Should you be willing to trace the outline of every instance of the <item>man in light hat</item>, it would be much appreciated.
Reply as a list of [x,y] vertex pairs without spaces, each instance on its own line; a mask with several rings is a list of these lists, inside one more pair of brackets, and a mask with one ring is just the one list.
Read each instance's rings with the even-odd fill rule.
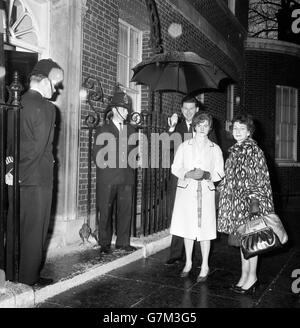
[[111,250],[111,243],[113,231],[113,220],[112,220],[114,205],[117,204],[115,216],[116,222],[116,241],[115,248],[126,251],[132,251],[136,249],[130,245],[131,223],[135,182],[135,170],[128,164],[128,155],[134,146],[128,146],[128,139],[131,134],[135,133],[135,129],[130,125],[124,124],[131,109],[131,100],[129,96],[120,89],[117,89],[114,94],[107,109],[112,112],[111,120],[106,124],[97,128],[95,134],[94,153],[94,157],[96,165],[96,202],[97,214],[98,236],[98,242],[101,247],[100,253],[109,253]]
[[[53,175],[53,166],[54,160],[52,152],[56,110],[55,106],[49,101],[53,96],[57,87],[63,80],[63,71],[59,65],[50,59],[42,59],[34,67],[30,76],[30,89],[21,97],[20,124],[20,148],[19,165],[20,199],[20,245],[19,282],[30,285],[47,285],[53,280],[40,277],[41,267],[45,250],[47,233],[49,225],[52,199]],[[7,267],[6,274],[8,280],[13,280],[12,260],[13,256],[13,238],[12,200],[10,196],[8,219],[7,256]],[[13,178],[11,172],[6,174],[6,183],[11,186]],[[8,150],[11,141],[9,136]],[[11,162],[12,158],[6,161]]]

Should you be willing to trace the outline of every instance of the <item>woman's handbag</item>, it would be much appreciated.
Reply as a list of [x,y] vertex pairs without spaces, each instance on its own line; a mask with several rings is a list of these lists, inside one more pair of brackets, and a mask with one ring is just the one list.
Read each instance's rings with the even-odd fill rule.
[[287,234],[279,218],[276,214],[272,213],[258,218],[250,221],[242,225],[237,228],[237,233],[241,235],[241,249],[245,259],[261,254],[279,247],[283,244],[287,242],[288,238]]

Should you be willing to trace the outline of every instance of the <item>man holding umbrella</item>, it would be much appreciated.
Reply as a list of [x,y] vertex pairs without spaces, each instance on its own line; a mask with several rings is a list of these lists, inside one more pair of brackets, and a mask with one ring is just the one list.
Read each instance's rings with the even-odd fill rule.
[[[201,92],[211,92],[219,89],[221,81],[230,78],[227,74],[214,63],[207,59],[193,52],[189,51],[184,52],[180,51],[169,51],[162,53],[156,54],[151,58],[141,62],[132,69],[134,73],[131,81],[148,86],[151,91],[172,92],[176,92],[188,95],[197,94]],[[182,101],[181,111],[184,117],[183,121],[177,124],[178,120],[177,114],[173,114],[169,121],[169,133],[180,133],[184,142],[188,138],[192,138],[192,132],[189,125],[195,113],[200,109],[197,100],[191,97],[185,97]],[[172,238],[170,257],[166,264],[172,264],[183,257],[184,243],[182,238],[174,236]],[[171,185],[171,198],[173,203],[175,198],[177,179],[172,176]],[[211,141],[217,143],[214,133],[211,133]]]

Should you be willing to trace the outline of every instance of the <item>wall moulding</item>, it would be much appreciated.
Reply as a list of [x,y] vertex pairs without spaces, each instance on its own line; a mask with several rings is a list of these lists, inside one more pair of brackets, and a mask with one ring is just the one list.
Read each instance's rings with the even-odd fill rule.
[[300,57],[300,45],[299,45],[284,41],[270,39],[254,38],[247,38],[245,44],[245,50],[253,50],[269,52],[286,54],[289,55]]
[[148,11],[150,23],[151,35],[150,34],[151,41],[151,45],[154,52],[155,53],[162,53],[163,51],[163,47],[162,43],[161,32],[160,21],[157,9],[156,4],[154,0],[145,0],[145,1]]

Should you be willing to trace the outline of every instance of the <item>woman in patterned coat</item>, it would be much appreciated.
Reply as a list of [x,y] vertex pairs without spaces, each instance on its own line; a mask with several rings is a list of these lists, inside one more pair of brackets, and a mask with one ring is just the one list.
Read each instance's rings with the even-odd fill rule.
[[[263,151],[259,148],[257,144],[251,137],[254,131],[254,125],[251,115],[242,115],[237,117],[233,120],[232,133],[236,142],[229,150],[230,155],[225,164],[225,177],[218,186],[220,194],[217,231],[229,234],[234,234],[238,226],[247,222],[247,220],[254,219],[258,214],[263,215],[268,214],[274,211],[272,192],[267,165]],[[242,271],[240,279],[237,284],[232,287],[234,291],[241,293],[253,293],[258,284],[257,277],[257,256],[245,260],[241,251],[241,257]]]

